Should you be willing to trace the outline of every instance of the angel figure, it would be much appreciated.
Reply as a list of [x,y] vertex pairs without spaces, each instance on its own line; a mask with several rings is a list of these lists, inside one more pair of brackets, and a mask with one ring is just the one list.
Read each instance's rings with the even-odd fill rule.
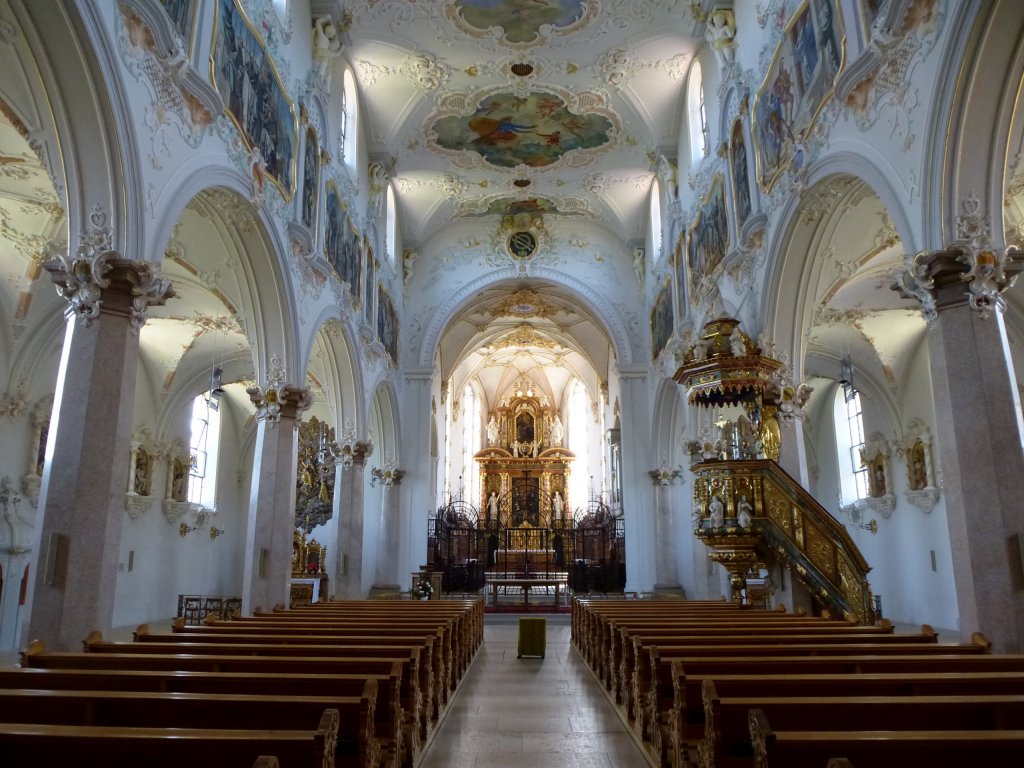
[[321,16],[315,20],[313,32],[313,54],[314,68],[319,78],[326,81],[331,60],[340,56],[342,46],[338,36],[336,27],[329,16]]

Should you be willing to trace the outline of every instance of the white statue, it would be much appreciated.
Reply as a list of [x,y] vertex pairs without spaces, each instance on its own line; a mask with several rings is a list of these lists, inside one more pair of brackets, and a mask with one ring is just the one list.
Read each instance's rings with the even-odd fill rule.
[[556,519],[560,519],[562,517],[564,508],[564,503],[559,491],[557,489],[554,493],[552,500],[552,506]]
[[708,19],[705,33],[706,38],[714,53],[720,67],[724,69],[732,65],[734,61],[736,44],[734,40],[736,32],[734,15],[732,11],[724,10],[717,10]]
[[731,354],[735,357],[743,357],[747,355],[746,345],[738,325],[736,326],[729,338]]
[[538,454],[539,447],[540,441],[534,441],[532,445],[532,458],[537,458]]
[[520,444],[518,440],[513,440],[511,445],[513,457],[519,458],[520,452]]
[[704,362],[707,358],[707,349],[703,340],[699,340],[694,346],[692,350],[693,360],[696,362]]
[[645,273],[644,262],[644,248],[634,248],[633,253],[633,266],[636,278],[638,283],[642,288],[644,284],[644,277]]
[[331,60],[340,56],[342,46],[335,26],[329,16],[322,16],[315,20],[313,32],[313,58],[315,70],[320,79],[326,81]]
[[723,526],[724,522],[724,505],[721,499],[717,496],[712,496],[708,504],[710,524],[712,528],[719,528]]
[[499,428],[494,416],[492,415],[487,425],[486,429],[489,445],[493,446],[497,443],[499,435]]
[[498,514],[498,500],[496,492],[492,490],[488,500],[488,511],[491,518],[497,518]]
[[564,429],[560,417],[556,415],[551,431],[552,444],[556,446],[560,446],[562,442],[564,434]]
[[737,521],[740,528],[746,529],[750,528],[753,514],[753,507],[746,495],[742,495],[736,504],[737,514]]

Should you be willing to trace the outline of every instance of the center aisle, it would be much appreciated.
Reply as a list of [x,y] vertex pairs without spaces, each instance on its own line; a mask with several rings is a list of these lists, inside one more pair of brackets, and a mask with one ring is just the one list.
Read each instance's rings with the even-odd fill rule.
[[517,659],[518,617],[498,614],[485,617],[484,643],[419,768],[644,768],[649,765],[596,681],[571,646],[568,615],[547,615],[547,657]]

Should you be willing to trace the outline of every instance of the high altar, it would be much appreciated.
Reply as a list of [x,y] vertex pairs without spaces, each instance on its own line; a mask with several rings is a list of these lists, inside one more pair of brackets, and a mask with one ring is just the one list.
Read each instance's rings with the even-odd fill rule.
[[[523,530],[561,528],[571,516],[572,503],[581,504],[584,500],[570,499],[568,495],[568,478],[574,454],[562,446],[563,427],[556,409],[550,404],[546,395],[538,395],[533,384],[523,381],[514,388],[512,397],[501,401],[500,406],[491,412],[487,429],[488,447],[478,452],[475,457],[480,466],[481,478],[481,497],[478,501],[482,516],[491,526]],[[528,549],[529,545],[524,539],[523,546],[514,548]]]

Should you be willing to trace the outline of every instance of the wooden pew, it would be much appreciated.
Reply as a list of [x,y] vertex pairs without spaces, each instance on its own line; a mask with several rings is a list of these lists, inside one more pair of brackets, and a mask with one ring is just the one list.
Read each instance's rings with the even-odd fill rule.
[[193,694],[96,690],[78,690],[0,689],[0,722],[77,726],[94,726],[242,730],[307,730],[309,725],[319,721],[325,711],[335,710],[339,713],[338,728],[334,741],[333,763],[340,768],[374,768],[380,761],[379,748],[373,734],[377,687],[374,681],[366,681],[359,697],[241,695],[216,693]]
[[288,766],[312,768],[329,768],[333,763],[339,715],[336,710],[326,710],[317,726],[308,730],[235,730],[136,728],[7,723],[0,723],[0,752],[6,765],[22,766],[101,765],[107,768],[134,768],[143,764],[149,768],[179,768],[183,765],[215,765],[219,768],[249,768],[262,755],[270,754]]
[[1017,766],[1024,751],[1024,730],[973,731],[969,730],[930,730],[910,731],[888,730],[860,731],[788,731],[774,730],[762,709],[754,709],[749,713],[751,740],[754,746],[756,764],[761,768],[820,768],[839,754],[854,764],[879,768],[905,768],[909,765],[925,765],[929,768],[962,768],[966,766]]
[[705,680],[703,687],[705,731],[698,749],[699,765],[721,768],[754,768],[754,754],[748,717],[750,709],[759,708],[769,717],[774,729],[808,731],[835,731],[840,723],[844,730],[866,731],[877,730],[911,731],[920,730],[1024,730],[1024,695],[924,696],[860,696],[832,695],[825,697],[721,697],[713,680]]
[[419,686],[419,649],[409,648],[406,653],[387,656],[334,657],[172,654],[162,653],[102,653],[46,652],[38,641],[34,641],[22,654],[22,666],[62,669],[78,669],[194,671],[250,673],[260,675],[275,675],[280,673],[377,675],[389,673],[395,661],[401,665],[402,740],[398,748],[402,765],[412,765],[421,746],[421,720],[424,708]]
[[333,656],[378,656],[390,657],[403,654],[408,649],[419,648],[422,652],[419,668],[421,673],[420,688],[423,693],[425,710],[420,725],[422,738],[430,721],[436,720],[449,693],[446,689],[447,664],[434,642],[436,636],[393,637],[389,635],[376,637],[367,636],[347,637],[336,635],[308,636],[300,633],[265,635],[175,634],[153,635],[145,624],[134,632],[135,643],[106,643],[98,633],[91,633],[84,643],[84,650],[93,652],[116,653],[183,653],[197,655],[237,655],[284,656],[303,655],[324,657]]
[[99,669],[0,668],[0,689],[33,689],[63,691],[113,691],[162,693],[248,695],[255,696],[348,697],[360,695],[369,681],[377,687],[374,738],[378,764],[392,765],[398,760],[402,742],[402,711],[400,699],[401,665],[396,662],[388,675],[292,674],[279,673],[271,675],[245,673]]

